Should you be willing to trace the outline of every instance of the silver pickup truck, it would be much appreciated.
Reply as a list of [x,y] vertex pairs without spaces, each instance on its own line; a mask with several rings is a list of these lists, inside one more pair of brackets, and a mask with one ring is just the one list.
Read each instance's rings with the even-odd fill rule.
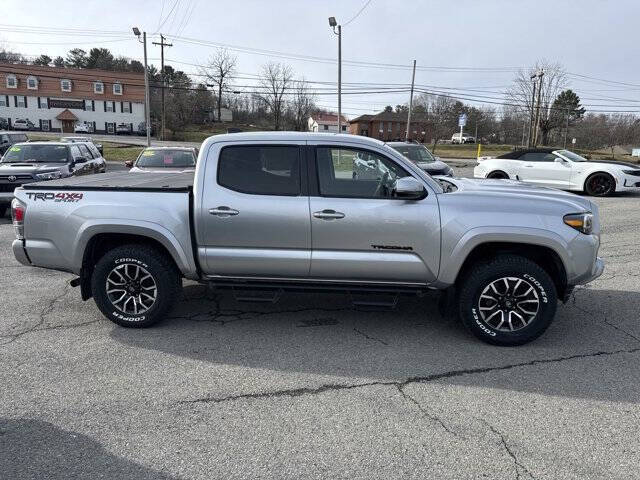
[[[604,264],[598,256],[600,226],[597,208],[587,198],[512,181],[432,178],[386,143],[355,135],[256,132],[213,136],[201,146],[195,174],[147,174],[109,173],[93,177],[76,177],[42,182],[17,189],[11,210],[17,238],[12,249],[20,263],[76,273],[71,285],[80,286],[83,300],[92,297],[105,317],[125,327],[148,327],[163,318],[178,296],[183,278],[236,289],[279,291],[286,289],[338,290],[379,292],[423,294],[428,289],[444,290],[442,306],[454,309],[470,331],[489,344],[520,345],[540,336],[553,320],[558,300],[566,301],[575,285],[587,283],[602,274]],[[353,176],[354,161],[363,154],[381,164],[379,178]]]

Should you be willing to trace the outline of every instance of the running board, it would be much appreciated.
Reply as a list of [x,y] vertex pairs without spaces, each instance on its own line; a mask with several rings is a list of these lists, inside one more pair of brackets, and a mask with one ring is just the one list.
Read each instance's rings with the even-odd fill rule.
[[399,298],[399,293],[384,294],[368,295],[365,293],[359,293],[355,294],[364,298],[357,298],[352,291],[348,291],[353,306],[357,307],[372,308],[379,308],[394,309],[397,305]]
[[239,302],[264,303],[270,303],[275,304],[280,298],[283,292],[283,289],[268,289],[270,288],[256,290],[252,290],[241,288],[239,289],[232,286],[232,290],[235,300]]

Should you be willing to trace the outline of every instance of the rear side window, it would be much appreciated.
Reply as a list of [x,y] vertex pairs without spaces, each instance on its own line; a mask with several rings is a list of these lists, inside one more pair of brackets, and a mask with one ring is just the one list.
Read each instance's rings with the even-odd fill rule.
[[295,146],[230,146],[222,149],[219,160],[218,169],[218,184],[231,190],[249,194],[268,195],[296,196],[300,194],[300,166],[299,147]]
[[552,153],[538,152],[530,152],[525,154],[520,157],[520,161],[533,162],[545,162],[545,161],[549,162],[554,161],[555,157]]

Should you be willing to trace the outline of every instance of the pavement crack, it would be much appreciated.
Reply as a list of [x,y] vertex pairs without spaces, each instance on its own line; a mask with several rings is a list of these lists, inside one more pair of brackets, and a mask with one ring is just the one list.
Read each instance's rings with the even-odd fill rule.
[[513,461],[516,475],[516,479],[521,479],[521,470],[529,476],[530,478],[535,480],[535,478],[529,470],[518,458],[516,454],[514,449],[511,448],[506,440],[505,436],[496,428],[485,420],[484,419],[480,419],[491,431],[493,433],[499,437],[502,446],[505,452],[510,456]]
[[375,337],[369,335],[356,328],[353,328],[353,331],[367,339],[377,342],[381,343],[383,345],[387,346],[390,345],[386,342],[382,340]]
[[413,397],[404,391],[405,385],[399,384],[395,386],[404,399],[415,405],[425,417],[438,424],[447,432],[459,438],[461,438],[456,432],[452,430],[437,416],[431,413],[425,408]]
[[378,381],[355,384],[324,384],[314,388],[305,387],[292,389],[286,389],[267,392],[261,392],[233,395],[222,397],[207,396],[199,398],[178,401],[177,404],[214,403],[214,404],[246,399],[265,399],[283,397],[298,397],[306,395],[316,395],[330,391],[351,390],[359,388],[375,386],[389,386],[397,388],[402,388],[413,383],[427,383],[444,379],[503,371],[512,369],[549,364],[560,363],[573,360],[623,354],[634,354],[640,351],[640,347],[630,349],[625,349],[610,351],[602,351],[551,358],[539,359],[523,362],[498,366],[454,370],[423,376],[410,377],[401,381]]

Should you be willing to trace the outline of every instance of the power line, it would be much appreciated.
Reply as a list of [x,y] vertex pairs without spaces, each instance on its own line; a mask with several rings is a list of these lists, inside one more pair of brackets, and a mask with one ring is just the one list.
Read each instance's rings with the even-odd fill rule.
[[153,34],[154,35],[162,28],[176,7],[179,1],[180,0],[176,0],[173,5],[171,9],[165,18],[159,25],[156,30]]
[[358,17],[367,7],[371,2],[373,0],[367,0],[363,6],[352,18],[342,25],[344,27],[348,25],[358,18]]

